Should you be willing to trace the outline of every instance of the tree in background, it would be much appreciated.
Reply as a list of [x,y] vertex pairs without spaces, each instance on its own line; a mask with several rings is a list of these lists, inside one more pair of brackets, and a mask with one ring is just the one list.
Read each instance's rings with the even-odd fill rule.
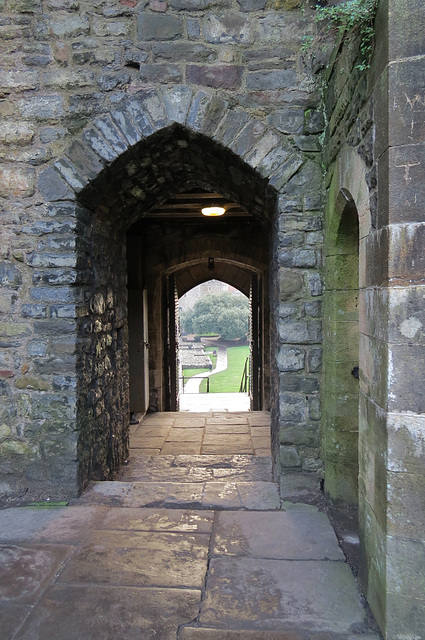
[[181,313],[180,322],[182,331],[186,333],[206,334],[215,333],[220,335],[224,340],[245,339],[248,331],[249,309],[249,302],[247,297],[243,295],[237,295],[227,292],[222,293],[206,295],[196,302],[192,309]]

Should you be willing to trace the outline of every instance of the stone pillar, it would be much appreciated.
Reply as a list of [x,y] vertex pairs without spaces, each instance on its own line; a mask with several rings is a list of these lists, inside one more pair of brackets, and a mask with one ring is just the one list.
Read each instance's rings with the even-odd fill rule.
[[361,409],[360,525],[365,566],[363,582],[368,600],[386,638],[393,640],[425,637],[425,590],[423,570],[425,558],[425,398],[423,381],[425,357],[425,285],[425,228],[424,219],[425,197],[425,111],[424,88],[425,66],[423,35],[425,28],[425,4],[420,0],[387,0],[381,3],[377,23],[377,47],[372,75],[375,79],[374,112],[376,131],[374,155],[378,163],[378,207],[376,227],[366,246],[366,268],[369,290],[365,296],[362,320],[365,336],[361,348],[363,371]]

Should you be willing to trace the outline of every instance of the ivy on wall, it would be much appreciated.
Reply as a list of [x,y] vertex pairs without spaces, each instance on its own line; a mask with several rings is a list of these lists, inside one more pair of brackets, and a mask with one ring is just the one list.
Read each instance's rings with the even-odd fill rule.
[[308,36],[304,41],[303,49],[306,51],[314,46],[322,37],[331,33],[342,37],[353,34],[358,34],[360,38],[360,59],[357,65],[357,69],[364,70],[370,67],[370,59],[373,51],[374,35],[374,21],[379,0],[331,0],[328,2],[316,5],[315,22],[319,24],[321,29],[317,37],[312,36]]

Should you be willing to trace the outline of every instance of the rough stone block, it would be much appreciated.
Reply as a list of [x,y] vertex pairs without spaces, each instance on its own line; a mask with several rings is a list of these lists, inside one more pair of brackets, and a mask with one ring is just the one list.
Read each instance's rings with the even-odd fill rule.
[[12,264],[8,262],[0,262],[0,287],[3,288],[14,289],[18,289],[22,283],[22,276],[19,268]]
[[249,44],[251,41],[250,27],[249,22],[245,17],[237,13],[227,12],[219,16],[212,14],[208,14],[204,20],[204,37],[207,42],[219,44],[233,43],[244,44]]
[[301,133],[304,125],[304,109],[297,107],[289,107],[285,109],[278,109],[268,116],[267,121],[269,124],[285,134]]
[[237,0],[240,10],[244,12],[248,12],[262,10],[267,6],[267,0]]
[[279,292],[279,299],[283,301],[300,298],[303,294],[303,276],[298,270],[281,267],[278,272]]
[[75,71],[66,69],[60,70],[56,69],[53,71],[47,71],[42,74],[42,79],[43,83],[47,88],[62,89],[73,89],[83,87],[89,87],[93,85],[95,80],[94,72],[81,69]]
[[301,461],[297,450],[295,446],[281,445],[279,450],[280,452],[280,463],[283,468],[287,468],[300,467],[301,465]]
[[126,110],[132,118],[136,126],[140,136],[143,137],[148,136],[152,134],[154,130],[151,122],[143,107],[142,101],[136,97],[129,100],[126,105]]
[[68,200],[73,198],[73,193],[68,184],[52,166],[40,173],[38,187],[45,200],[49,202],[61,200]]
[[38,86],[38,75],[36,71],[4,70],[6,69],[0,71],[0,93],[3,97],[11,92],[19,92],[36,89]]
[[314,376],[303,373],[295,373],[291,372],[287,373],[279,373],[279,385],[281,390],[290,392],[311,393],[319,392],[319,381],[318,376]]
[[321,321],[315,320],[303,321],[295,322],[287,319],[279,318],[278,329],[280,341],[284,343],[297,344],[303,344],[320,343],[322,339]]
[[321,261],[321,252],[315,249],[301,249],[296,248],[292,249],[284,249],[279,251],[278,257],[279,265],[288,268],[305,268],[320,267]]
[[64,98],[59,95],[50,95],[48,96],[28,96],[23,100],[18,100],[18,109],[20,114],[25,118],[37,120],[47,120],[59,118],[65,115]]
[[33,139],[35,131],[34,127],[32,124],[24,122],[4,122],[0,124],[0,143],[8,145],[28,145]]
[[206,86],[216,88],[233,89],[241,86],[243,68],[235,65],[211,65],[207,66],[191,65],[186,66],[187,81],[191,84]]
[[285,422],[305,422],[307,417],[307,401],[305,396],[296,393],[280,392],[279,395],[279,405],[281,425]]
[[282,89],[286,89],[295,87],[297,80],[297,76],[296,71],[289,69],[284,70],[277,70],[253,72],[247,73],[246,83],[247,89],[259,91],[272,91]]
[[302,445],[312,447],[317,447],[319,444],[319,433],[317,424],[304,424],[302,425],[283,422],[279,430],[279,440],[281,444],[292,445]]
[[188,17],[186,21],[188,38],[191,40],[198,40],[200,36],[200,20],[196,18],[190,18]]
[[142,10],[139,14],[137,23],[138,29],[138,38],[143,41],[160,40],[174,40],[182,37],[183,33],[183,22],[182,18],[173,15],[151,14],[146,13]]
[[183,78],[183,71],[178,65],[166,64],[144,64],[140,66],[139,72],[139,76],[142,81],[148,83],[156,82],[163,83],[181,82]]
[[198,11],[208,9],[214,7],[229,7],[231,4],[230,0],[169,0],[169,4],[171,7],[180,11]]
[[255,27],[254,34],[254,40],[268,45],[280,45],[284,42],[286,46],[294,45],[300,48],[302,39],[305,34],[305,22],[301,16],[296,14],[292,15],[286,12],[279,13],[271,12],[264,17],[259,18]]
[[90,30],[90,24],[87,16],[68,16],[64,15],[59,19],[50,21],[50,30],[53,35],[62,38],[75,37],[88,34]]
[[217,58],[217,53],[215,50],[200,43],[174,42],[172,43],[158,43],[152,45],[152,51],[155,60],[168,60],[173,62],[177,61],[192,62],[202,62],[213,63]]
[[115,37],[128,36],[131,26],[131,22],[122,18],[114,20],[101,18],[99,17],[94,17],[92,25],[93,32],[96,36],[105,37],[111,36]]
[[80,172],[76,168],[67,158],[64,157],[54,162],[54,167],[66,181],[70,186],[75,193],[77,193],[83,189],[87,184],[88,180],[82,177]]
[[103,91],[112,91],[130,84],[132,78],[130,74],[125,72],[120,72],[116,73],[110,73],[99,75],[97,81],[99,88]]
[[0,168],[0,196],[6,198],[24,197],[24,198],[32,196],[35,191],[35,174],[34,169],[23,167],[10,167],[4,166]]
[[195,130],[206,134],[211,135],[216,131],[217,127],[227,110],[227,102],[218,96],[207,93],[203,91],[199,91],[195,96],[192,102],[190,110],[187,119],[187,124]]
[[278,355],[277,359],[279,371],[286,371],[286,372],[303,370],[305,362],[305,350],[293,347],[285,347],[281,346]]

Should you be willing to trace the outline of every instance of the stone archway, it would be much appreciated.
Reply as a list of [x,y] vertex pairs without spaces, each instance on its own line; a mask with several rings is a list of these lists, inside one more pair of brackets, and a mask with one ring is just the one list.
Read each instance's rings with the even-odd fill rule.
[[[95,119],[72,143],[64,155],[40,173],[39,188],[49,219],[55,220],[63,244],[74,248],[66,262],[66,274],[53,271],[60,264],[46,254],[40,256],[40,277],[56,287],[47,292],[68,303],[66,322],[59,319],[52,332],[66,328],[77,344],[67,363],[66,380],[59,361],[56,369],[59,388],[52,395],[53,403],[58,392],[75,401],[75,412],[69,419],[69,429],[54,436],[60,439],[67,479],[59,491],[57,474],[50,475],[48,461],[43,486],[56,486],[55,493],[73,496],[91,478],[110,478],[128,451],[128,343],[126,309],[126,274],[125,231],[171,193],[198,186],[206,190],[213,189],[240,203],[257,223],[270,225],[270,309],[271,362],[270,391],[273,428],[272,436],[276,474],[279,468],[279,450],[281,465],[296,469],[318,457],[318,398],[320,367],[320,318],[315,299],[321,295],[320,266],[320,167],[302,155],[285,137],[238,107],[233,108],[213,91],[193,91],[186,86],[153,91],[142,91],[121,100],[111,112]],[[48,323],[41,321],[36,330],[49,331]],[[53,453],[46,444],[44,449],[47,462]],[[309,434],[307,446],[301,433],[306,429]]]

